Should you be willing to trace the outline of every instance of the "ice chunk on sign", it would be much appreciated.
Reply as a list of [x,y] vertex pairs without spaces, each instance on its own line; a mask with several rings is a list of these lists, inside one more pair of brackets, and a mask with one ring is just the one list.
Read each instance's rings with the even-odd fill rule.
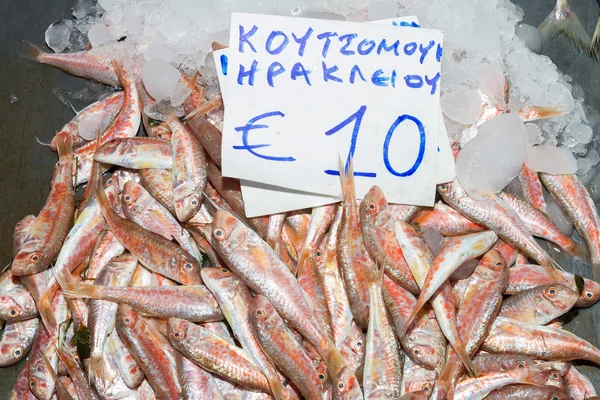
[[469,125],[474,123],[482,112],[482,103],[481,98],[477,91],[468,88],[464,86],[460,86],[452,91],[443,95],[440,100],[443,113],[449,118],[464,125]]
[[541,145],[530,147],[527,152],[525,163],[532,171],[543,172],[551,174],[572,174],[576,172],[578,167],[577,161],[569,149],[556,147],[551,145]]
[[504,114],[482,124],[478,129],[478,134],[463,147],[458,156],[456,166],[456,174],[460,183],[470,196],[478,198],[485,195],[499,192],[519,174],[526,156],[527,144],[526,131],[523,123],[519,117],[514,114]]
[[53,51],[57,53],[61,52],[65,50],[69,44],[69,38],[73,29],[73,24],[71,20],[64,19],[51,24],[48,28],[45,33],[45,39],[46,43]]
[[223,139],[223,175],[306,192],[337,196],[340,192],[338,157],[347,165],[351,156],[354,161],[357,194],[360,198],[374,183],[382,187],[390,202],[427,205],[432,205],[435,195],[439,114],[439,84],[442,47],[442,32],[431,30],[345,22],[233,13],[227,79],[227,93]]

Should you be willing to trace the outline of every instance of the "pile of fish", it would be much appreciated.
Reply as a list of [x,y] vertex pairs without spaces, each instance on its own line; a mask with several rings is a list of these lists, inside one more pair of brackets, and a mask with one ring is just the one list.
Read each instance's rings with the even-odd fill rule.
[[[192,93],[185,103],[185,120],[168,111],[162,122],[148,118],[145,111],[157,105],[145,90],[135,64],[96,59],[86,53],[47,54],[30,45],[31,56],[38,61],[121,89],[80,111],[48,145],[59,153],[47,202],[37,216],[28,215],[15,225],[12,267],[2,275],[0,285],[0,317],[5,323],[0,342],[0,366],[12,365],[29,355],[13,393],[13,399],[429,399],[585,399],[597,395],[589,380],[570,362],[580,360],[600,364],[600,349],[562,328],[560,317],[575,307],[589,307],[600,299],[600,283],[563,271],[534,237],[600,268],[600,224],[594,202],[576,176],[538,174],[524,167],[518,179],[519,189],[479,199],[470,198],[457,181],[438,185],[440,200],[433,208],[389,204],[380,188],[374,186],[359,203],[355,194],[352,167],[340,170],[342,203],[265,217],[246,218],[238,180],[222,177],[219,120],[223,108],[219,98],[207,99],[195,76],[187,80]],[[543,184],[573,221],[586,246],[566,236],[546,217]],[[87,182],[82,200],[75,202],[75,187]],[[145,136],[136,136],[143,122]],[[93,121],[95,137],[88,135]]]

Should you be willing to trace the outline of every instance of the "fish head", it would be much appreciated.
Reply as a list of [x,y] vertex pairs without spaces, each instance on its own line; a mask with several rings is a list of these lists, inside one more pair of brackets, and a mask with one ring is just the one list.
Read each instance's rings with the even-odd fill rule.
[[361,222],[373,224],[379,226],[388,221],[391,217],[391,213],[389,209],[387,200],[383,191],[378,185],[374,185],[365,195],[361,203],[360,210]]
[[553,284],[549,285],[545,285],[539,288],[540,292],[535,298],[536,306],[536,313],[544,315],[549,315],[554,317],[565,313],[573,307],[579,298],[579,294],[571,289],[559,284]]
[[507,283],[509,271],[506,266],[506,262],[503,256],[496,249],[491,249],[485,253],[474,272],[482,279],[489,280],[494,280],[496,281],[501,280]]
[[165,122],[163,122],[158,125],[154,126],[152,129],[152,133],[156,138],[166,140],[170,142],[171,142],[172,138],[172,134],[171,131],[168,126]]
[[445,344],[440,340],[442,336],[437,326],[437,322],[424,316],[427,320],[425,324],[417,323],[416,325],[408,335],[406,339],[405,346],[408,351],[408,356],[417,364],[422,367],[429,369],[433,369],[442,363],[445,358]]
[[18,276],[35,274],[45,269],[51,261],[47,255],[43,251],[39,251],[31,248],[35,246],[28,246],[26,242],[16,256],[13,261],[11,270],[14,275]]
[[133,181],[128,181],[124,184],[121,196],[122,207],[127,211],[134,211],[139,212],[145,209],[150,205],[152,200],[149,194],[142,186],[138,184]]
[[54,385],[50,384],[50,380],[40,378],[40,377],[34,375],[29,377],[29,388],[36,398],[44,400],[50,400],[52,396],[54,389]]
[[185,340],[190,340],[190,322],[186,320],[178,318],[169,318],[167,322],[167,333],[169,340],[176,348]]
[[579,308],[588,307],[594,304],[600,300],[600,284],[590,279],[584,279],[584,287],[582,292],[575,306]]
[[415,382],[411,382],[407,384],[406,391],[410,393],[413,392],[421,392],[426,396],[423,398],[427,398],[433,391],[434,386],[435,382],[434,380],[429,380],[425,381],[419,380]]
[[178,270],[178,282],[187,285],[197,285],[202,284],[202,280],[200,272],[201,268],[200,264],[189,254],[182,249],[178,253],[171,258],[170,263],[171,267]]
[[220,289],[231,288],[235,286],[235,280],[232,273],[226,268],[221,268],[207,267],[201,269],[201,275],[204,282],[209,288],[212,292],[217,291]]
[[556,370],[549,370],[548,373],[548,377],[544,385],[557,387],[560,388],[565,388],[565,382],[560,372]]
[[256,324],[262,327],[262,329],[276,329],[277,325],[277,322],[281,320],[275,309],[266,297],[261,295],[258,295],[253,298],[253,300],[249,310],[249,314],[252,319],[256,322]]
[[211,226],[212,230],[211,235],[211,242],[216,248],[234,250],[239,246],[244,243],[243,237],[239,236],[243,233],[243,229],[237,229],[242,223],[230,213],[222,209],[218,209],[215,213]]
[[21,334],[13,330],[7,331],[10,327],[5,327],[4,335],[1,343],[0,344],[0,367],[8,366],[16,363],[24,357],[28,349],[24,348],[22,344],[23,338]]
[[333,399],[356,400],[363,399],[362,393],[360,387],[358,380],[351,369],[347,365],[340,370],[340,371],[334,380],[333,387]]
[[124,304],[120,304],[117,309],[116,320],[116,324],[120,327],[125,331],[130,331],[136,327],[140,322],[140,316],[130,307]]
[[180,222],[186,222],[198,212],[202,204],[202,194],[195,190],[193,186],[187,182],[179,181],[174,183],[173,189],[174,205],[177,218]]
[[34,317],[37,313],[36,305],[28,291],[21,287],[17,287],[0,296],[0,319],[7,321],[12,321],[23,320]]
[[15,232],[28,228],[35,220],[35,216],[33,215],[27,215],[15,224],[14,229]]

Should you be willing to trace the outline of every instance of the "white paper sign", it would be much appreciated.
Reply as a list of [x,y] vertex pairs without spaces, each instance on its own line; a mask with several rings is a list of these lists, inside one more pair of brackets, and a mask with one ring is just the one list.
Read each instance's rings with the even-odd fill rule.
[[433,30],[374,26],[368,24],[242,14],[233,14],[228,66],[223,149],[223,175],[299,190],[335,196],[339,195],[338,154],[345,162],[353,153],[358,197],[362,196],[374,183],[384,188],[390,202],[432,205],[437,177],[437,158],[439,114],[439,60],[441,53],[441,33]]

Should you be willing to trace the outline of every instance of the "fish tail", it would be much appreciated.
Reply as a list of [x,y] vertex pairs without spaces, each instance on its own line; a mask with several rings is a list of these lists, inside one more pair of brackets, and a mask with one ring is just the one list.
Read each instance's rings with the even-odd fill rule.
[[566,112],[563,108],[547,107],[535,106],[531,106],[526,108],[519,110],[519,116],[521,116],[524,121],[535,121],[537,120],[558,117],[565,114]]
[[597,22],[594,33],[593,34],[591,45],[591,49],[595,51],[597,51],[600,46],[600,17],[599,15]]
[[300,252],[298,256],[298,261],[296,265],[296,276],[299,277],[301,276],[303,272],[304,266],[308,258],[310,252],[308,248],[303,248]]
[[90,383],[92,379],[95,376],[103,380],[105,379],[105,371],[102,362],[101,363],[103,355],[91,354],[90,357],[90,369],[91,373],[89,375]]
[[432,394],[432,399],[443,399],[450,398],[449,394],[452,388],[452,378],[455,373],[460,361],[454,357],[448,357],[444,366],[444,368],[437,381],[434,390]]
[[58,136],[56,144],[58,153],[59,155],[59,159],[61,159],[69,157],[73,157],[73,139],[71,134],[68,132],[66,136]]
[[565,249],[571,256],[579,258],[585,262],[589,262],[590,258],[590,253],[587,246],[572,239],[571,238],[569,245]]
[[54,293],[54,291],[49,289],[41,297],[38,306],[38,310],[43,323],[49,333],[53,334],[58,331],[58,324],[54,315],[51,304],[52,296]]
[[284,394],[284,389],[281,381],[275,377],[270,377],[272,378],[267,377],[268,382],[273,396],[276,400],[284,400],[287,398]]
[[420,297],[415,305],[415,306],[407,318],[404,324],[404,326],[399,329],[397,333],[398,337],[401,337],[405,335],[408,329],[412,324],[416,316],[422,308],[424,306],[425,302]]
[[28,41],[23,41],[24,45],[24,50],[22,53],[22,57],[38,62],[42,62],[41,59],[43,55],[47,54],[47,53],[37,46]]
[[456,353],[467,370],[472,376],[476,377],[480,374],[477,368],[474,364],[466,350],[461,340],[458,337],[456,343],[452,343],[452,346]]
[[350,158],[347,167],[345,167],[341,159],[338,154],[338,163],[340,178],[340,182],[342,190],[343,200],[354,200],[356,196],[355,195],[355,186],[353,170],[353,160],[351,156]]
[[[569,4],[567,0],[561,0],[552,11],[540,25],[539,28],[545,40],[553,38],[561,33],[570,40],[578,49],[586,51],[591,56],[595,57],[595,52],[592,52],[591,45],[591,39],[574,11]],[[557,12],[556,7],[561,8],[561,12]],[[562,17],[556,17],[560,15]]]
[[63,295],[68,297],[83,298],[88,298],[97,299],[101,297],[101,292],[102,286],[95,285],[91,284],[84,284],[76,282],[73,278],[70,272],[65,270],[63,274],[56,274],[56,278],[59,283],[61,287],[61,291]]
[[111,64],[117,76],[122,84],[127,80],[126,78],[126,74],[124,70],[123,64],[120,62],[112,59]]
[[323,356],[323,361],[324,361],[331,376],[335,378],[339,373],[347,364],[345,359],[339,350],[335,346],[332,342],[328,340],[328,349]]
[[195,109],[185,116],[184,122],[192,118],[197,115],[203,115],[219,107],[222,103],[222,96],[218,96],[210,100],[201,104]]

